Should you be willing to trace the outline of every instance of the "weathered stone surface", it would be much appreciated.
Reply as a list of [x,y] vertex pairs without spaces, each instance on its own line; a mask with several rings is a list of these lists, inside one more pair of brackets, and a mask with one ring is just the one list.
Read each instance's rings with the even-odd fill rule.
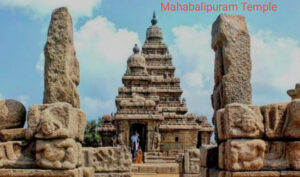
[[284,137],[289,138],[295,138],[299,139],[300,137],[300,99],[295,99],[297,100],[294,100],[288,105],[287,110],[287,118],[284,129]]
[[73,42],[73,26],[71,17],[68,12],[67,8],[59,8],[54,11],[52,15],[50,24],[48,32],[48,36],[44,51],[45,57],[45,82],[44,99],[43,103],[47,103],[64,102],[70,103],[73,107],[80,108],[80,97],[77,88],[80,82],[79,65],[76,55]]
[[232,171],[241,171],[248,170],[246,171],[255,170],[259,170],[263,168],[264,158],[265,156],[266,144],[265,142],[261,140],[256,139],[254,140],[229,140],[220,144],[219,149],[219,168]]
[[26,118],[26,109],[23,104],[17,101],[8,99],[9,100],[0,100],[0,130],[2,129],[19,128],[23,128]]
[[35,166],[31,151],[32,147],[30,143],[22,141],[10,141],[8,142],[0,143],[0,169],[1,167],[10,168],[28,168],[33,167]]
[[52,140],[38,140],[36,143],[36,163],[39,167],[47,169],[73,169],[81,165],[83,160],[82,157],[82,149],[81,144],[76,142],[72,139],[68,138],[70,139]]
[[281,171],[281,176],[279,177],[300,177],[300,171]]
[[287,169],[290,167],[289,162],[286,157],[287,148],[287,144],[286,142],[274,141],[269,141],[271,142],[266,142],[266,149],[264,163],[264,169],[272,169],[276,170],[283,169]]
[[200,149],[200,161],[201,167],[206,167],[210,168],[213,167],[217,167],[218,165],[218,163],[216,159],[218,159],[218,147],[215,145],[209,145],[211,146],[205,145],[207,146],[201,146]]
[[25,139],[25,135],[26,129],[22,128],[18,128],[20,129],[6,129],[0,130],[0,141],[6,141],[19,140],[23,140]]
[[224,140],[238,138],[262,138],[264,131],[263,118],[260,111],[259,107],[252,105],[247,105],[243,104],[233,103],[234,104],[229,104],[225,106],[225,108],[217,111],[216,116],[218,140],[222,141]]
[[297,83],[295,87],[295,89],[292,89],[287,91],[288,95],[293,99],[291,100],[300,99],[300,83]]
[[187,174],[199,174],[200,172],[200,150],[198,149],[189,149],[184,151],[184,173]]
[[214,23],[212,29],[212,47],[215,52],[215,82],[214,91],[212,97],[212,104],[215,111],[221,108],[224,108],[225,105],[232,103],[236,103],[251,104],[251,86],[250,82],[252,65],[251,66],[250,49],[250,38],[248,32],[246,23],[245,18],[241,16],[229,15],[222,14],[218,18]]
[[265,130],[265,136],[267,139],[271,139],[282,138],[282,136],[285,120],[286,122],[287,107],[288,103],[277,103],[279,104],[274,104],[266,105],[261,107],[261,112],[264,118]]
[[291,142],[287,143],[287,152],[286,150],[287,154],[286,155],[288,160],[290,164],[290,167],[295,170],[300,170],[300,141],[294,141],[296,142]]
[[132,159],[131,153],[127,147],[122,146],[120,147],[111,147],[89,148],[83,148],[84,160],[84,166],[88,167],[92,167],[94,168],[96,173],[101,172],[101,173],[108,172],[129,172],[131,171]]
[[226,172],[226,177],[281,177],[280,174],[280,172],[276,171],[256,171],[254,172]]
[[73,108],[70,104],[66,103],[52,103],[54,104],[49,104],[35,105],[31,106],[28,115],[28,129],[26,137],[30,139],[34,134],[37,139],[46,139],[67,138],[73,138],[79,141],[83,141],[84,132],[86,124],[86,116],[84,112],[77,108]]
[[95,173],[95,176],[93,177],[131,177],[131,173]]
[[82,167],[77,169],[69,170],[51,170],[33,169],[0,169],[0,177],[90,177],[88,176],[84,176]]

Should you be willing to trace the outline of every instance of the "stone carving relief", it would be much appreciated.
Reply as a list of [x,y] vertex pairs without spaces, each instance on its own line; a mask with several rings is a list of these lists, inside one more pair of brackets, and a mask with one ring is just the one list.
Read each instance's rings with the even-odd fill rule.
[[84,164],[91,167],[94,167],[96,173],[97,172],[127,172],[131,170],[132,159],[131,154],[128,148],[124,146],[121,146],[117,147],[110,147],[90,148],[84,148],[85,160]]
[[28,116],[28,121],[29,135],[26,136],[29,138],[35,134],[35,137],[39,139],[44,139],[65,138],[73,138],[79,141],[83,141],[83,137],[86,124],[86,116],[84,112],[77,108],[73,108],[70,104],[66,103],[55,103],[51,104],[35,105],[30,108]]
[[282,133],[286,119],[286,113],[287,113],[286,109],[288,104],[286,103],[280,103],[278,104],[272,104],[263,106],[260,108],[265,122],[265,134],[268,139],[282,138]]
[[229,140],[226,142],[222,143],[219,147],[219,168],[232,171],[249,170],[258,170],[262,168],[264,160],[266,147],[266,143],[264,141],[260,140]]
[[223,140],[235,138],[259,138],[263,136],[264,130],[263,118],[260,112],[260,111],[259,107],[251,105],[240,104],[234,103],[235,104],[230,104],[225,107],[225,108],[218,111],[217,110],[216,117],[217,122],[218,138],[219,140]]
[[289,138],[295,138],[299,139],[300,137],[300,101],[299,99],[295,99],[297,100],[294,100],[288,105],[287,110],[287,117],[288,117],[285,124],[284,129],[284,137]]
[[70,139],[52,140],[38,140],[36,143],[36,164],[40,167],[48,169],[73,169],[81,165],[82,161],[82,151],[81,144],[76,142],[75,141],[75,140],[68,138]]
[[266,142],[266,151],[264,163],[264,168],[269,169],[284,169],[289,168],[289,163],[286,157],[287,144],[284,142],[277,141],[273,142]]
[[152,140],[153,138],[152,150],[157,151],[161,150],[160,149],[161,138],[161,134],[157,132],[153,132],[152,137],[153,137]]

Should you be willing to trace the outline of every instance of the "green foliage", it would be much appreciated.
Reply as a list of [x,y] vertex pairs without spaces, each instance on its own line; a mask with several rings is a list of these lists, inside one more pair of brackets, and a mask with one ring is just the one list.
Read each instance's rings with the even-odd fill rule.
[[93,121],[88,121],[87,124],[84,135],[84,139],[83,146],[86,147],[98,147],[99,145],[100,139],[100,135],[97,130],[100,125],[102,125],[103,122],[101,118],[99,118],[98,121],[92,120]]

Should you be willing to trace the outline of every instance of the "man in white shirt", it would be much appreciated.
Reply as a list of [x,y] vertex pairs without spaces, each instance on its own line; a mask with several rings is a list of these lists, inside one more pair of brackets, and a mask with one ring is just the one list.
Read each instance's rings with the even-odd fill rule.
[[131,136],[131,148],[133,161],[135,159],[137,154],[137,150],[139,146],[139,138],[137,134],[137,132],[133,132],[135,133]]

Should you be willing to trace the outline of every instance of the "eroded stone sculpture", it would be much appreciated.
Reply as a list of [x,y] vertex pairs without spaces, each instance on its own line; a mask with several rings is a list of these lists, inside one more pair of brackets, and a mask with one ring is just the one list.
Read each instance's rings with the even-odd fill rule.
[[219,146],[219,168],[231,171],[250,170],[259,170],[263,167],[266,147],[266,143],[264,141],[257,139],[253,140],[229,140],[223,143]]
[[200,172],[200,150],[198,149],[191,149],[189,150],[185,150],[184,153],[184,173],[187,174],[199,174]]
[[77,90],[80,80],[79,65],[74,48],[73,33],[73,29],[72,18],[68,12],[67,8],[60,8],[55,10],[52,14],[51,20],[48,32],[48,36],[44,51],[45,57],[45,74],[44,83],[45,87],[44,94],[44,99],[43,103],[47,103],[64,102],[70,103],[73,107],[80,108],[80,99],[79,94]]
[[36,138],[41,139],[69,138],[73,138],[79,141],[82,141],[86,124],[86,116],[84,112],[77,108],[73,108],[70,104],[66,103],[55,103],[51,104],[33,105],[30,109],[28,115],[28,128],[29,130],[27,134],[28,138],[34,134]]
[[288,95],[292,98],[292,100],[296,99],[300,99],[300,83],[297,83],[295,87],[295,89],[292,89],[287,91]]
[[81,144],[69,138],[70,139],[50,140],[38,140],[36,143],[36,164],[40,167],[48,169],[73,169],[81,165],[82,165],[82,151]]
[[223,109],[217,111],[216,116],[218,135],[218,139],[222,141],[223,140],[238,138],[260,138],[263,136],[264,130],[263,118],[261,114],[260,110],[258,106],[248,105],[235,103],[233,104],[229,104]]

